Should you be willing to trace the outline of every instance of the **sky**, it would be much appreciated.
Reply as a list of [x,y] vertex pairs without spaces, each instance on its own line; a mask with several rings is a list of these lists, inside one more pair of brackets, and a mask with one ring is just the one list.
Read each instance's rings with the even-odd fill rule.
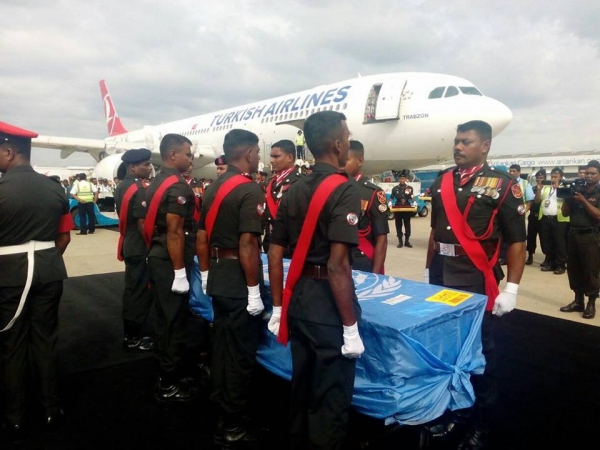
[[[408,71],[444,73],[469,79],[485,94],[506,104],[514,114],[513,122],[493,142],[491,155],[600,149],[600,26],[600,3],[596,1],[462,0],[344,1],[315,0],[278,2],[254,0],[217,2],[190,0],[149,1],[1,0],[0,9],[3,24],[0,28],[0,120],[46,135],[104,139],[106,130],[98,81],[104,78],[125,128],[132,130],[282,95],[363,75]],[[91,166],[95,161],[87,154],[75,154],[62,161],[57,150],[34,149],[32,165]]]

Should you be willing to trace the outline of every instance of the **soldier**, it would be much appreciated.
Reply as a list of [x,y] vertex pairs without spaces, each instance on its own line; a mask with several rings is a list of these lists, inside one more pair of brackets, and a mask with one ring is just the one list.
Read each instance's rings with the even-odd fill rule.
[[[4,361],[3,387],[5,400],[3,411],[10,439],[22,437],[29,381],[36,378],[46,426],[53,428],[60,422],[62,414],[58,390],[56,358],[56,346],[58,335],[58,309],[63,290],[63,281],[67,275],[62,255],[70,241],[70,232],[74,227],[67,200],[60,185],[51,179],[34,171],[30,164],[31,138],[39,136],[33,132],[0,122],[0,191],[0,298],[0,352]],[[28,373],[28,360],[35,368],[37,377],[30,377]]]
[[157,314],[156,333],[157,357],[159,368],[159,376],[156,388],[155,396],[158,401],[172,402],[187,401],[194,397],[183,368],[186,345],[186,332],[189,310],[189,290],[188,273],[193,263],[195,240],[193,221],[195,198],[193,191],[182,176],[189,168],[193,158],[190,141],[186,137],[176,134],[166,134],[160,143],[161,171],[152,181],[146,192],[144,204],[146,215],[144,222],[144,238],[149,247],[148,258],[148,271]]
[[[538,216],[539,214],[540,204],[535,202],[535,196],[538,190],[538,186],[541,186],[546,177],[546,171],[542,167],[535,175],[536,184],[532,186],[532,190],[534,197],[534,201],[531,205],[527,221],[527,244],[526,248],[528,256],[527,255],[526,265],[530,265],[533,264],[533,256],[535,253],[537,246],[537,238],[540,233],[540,226]],[[540,243],[543,254],[544,252],[543,241],[540,238]]]
[[224,173],[227,171],[228,163],[227,165],[227,160],[225,155],[221,155],[220,157],[216,158],[214,162],[216,166],[216,176],[219,177]]
[[[293,141],[287,140],[281,140],[272,145],[270,156],[270,162],[273,175],[267,186],[265,194],[265,233],[263,241],[263,249],[266,254],[268,251],[270,234],[277,214],[278,207],[283,197],[289,189],[302,175],[300,168],[295,165],[294,156],[295,149]],[[287,253],[284,257],[290,258],[291,254]]]
[[226,134],[223,145],[228,164],[227,171],[206,189],[197,239],[197,251],[202,277],[202,290],[212,297],[214,316],[214,330],[211,369],[211,399],[217,406],[219,418],[214,437],[215,444],[229,446],[244,445],[254,441],[257,437],[250,432],[244,419],[262,324],[260,315],[264,308],[260,292],[263,279],[259,240],[261,235],[264,211],[264,193],[258,184],[252,181],[252,174],[258,171],[259,155],[258,136],[246,130],[234,129]]
[[[568,260],[567,269],[570,287],[575,293],[575,300],[559,310],[563,312],[583,312],[582,317],[587,320],[595,317],[595,302],[598,298],[600,285],[600,163],[591,160],[585,170],[585,191],[573,193],[571,197],[563,203],[562,210],[563,215],[570,217],[570,224],[567,245]],[[584,295],[588,295],[588,303],[584,311]]]
[[152,350],[154,346],[153,339],[148,336],[142,336],[142,328],[147,318],[152,301],[148,285],[148,278],[147,261],[148,249],[144,241],[143,232],[143,219],[145,215],[145,208],[141,207],[141,203],[145,200],[145,191],[148,185],[148,180],[152,172],[152,164],[150,163],[151,151],[147,149],[142,148],[128,151],[122,155],[121,160],[125,163],[127,172],[125,177],[115,190],[115,200],[116,210],[119,217],[119,230],[121,234],[118,245],[117,258],[121,261],[125,260],[125,274],[122,317],[124,330],[123,348],[127,351],[147,351]]
[[[457,167],[446,171],[431,185],[432,199],[431,231],[424,279],[432,284],[488,295],[488,301],[482,324],[482,342],[486,365],[484,374],[472,377],[476,398],[472,425],[458,449],[482,449],[488,439],[490,410],[497,402],[497,388],[494,376],[497,356],[494,349],[493,324],[498,317],[509,312],[515,307],[518,287],[525,264],[525,230],[523,194],[517,182],[509,174],[488,167],[487,158],[491,144],[491,126],[485,122],[474,120],[458,126],[454,146],[454,157]],[[507,283],[502,293],[498,293],[498,283],[504,276],[498,261],[499,248],[501,240],[507,241]],[[454,415],[450,421],[442,425],[444,432],[454,429]]]
[[387,214],[388,207],[385,193],[380,187],[365,179],[361,169],[364,163],[364,147],[360,141],[350,140],[350,147],[345,170],[358,184],[361,200],[361,213],[359,221],[359,246],[352,249],[353,263],[353,269],[380,274],[384,274],[384,265],[387,248],[387,236],[389,229]]
[[[269,272],[273,302],[273,313],[268,325],[269,330],[279,337],[280,342],[286,343],[288,338],[287,313],[289,303],[289,332],[293,367],[290,415],[290,449],[320,448],[325,449],[341,449],[347,431],[348,415],[353,392],[356,360],[365,350],[358,329],[361,312],[355,292],[350,263],[350,250],[358,244],[358,226],[360,210],[360,197],[356,184],[348,181],[347,174],[339,174],[339,169],[346,164],[350,135],[344,114],[333,111],[322,111],[308,117],[304,127],[307,145],[316,160],[313,173],[297,181],[282,200],[273,230],[269,256]],[[293,256],[286,284],[286,293],[282,299],[283,283],[283,256],[288,246],[293,249]],[[315,206],[313,199],[324,203]]]
[[[393,188],[390,198],[394,207],[407,208],[411,208],[414,199],[413,192],[413,188],[407,184],[408,179],[406,173],[403,171],[400,176],[399,181],[399,185]],[[413,210],[394,212],[396,230],[399,243],[398,242],[397,248],[402,248],[404,245],[409,248],[413,247],[409,240],[411,233],[411,218],[414,214]],[[403,233],[402,234],[403,224],[404,226],[405,243],[402,239]]]

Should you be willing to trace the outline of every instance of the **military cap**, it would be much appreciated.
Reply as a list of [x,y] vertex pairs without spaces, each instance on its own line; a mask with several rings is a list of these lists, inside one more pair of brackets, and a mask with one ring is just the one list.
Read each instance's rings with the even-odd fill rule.
[[121,159],[123,162],[131,164],[139,163],[144,161],[149,160],[152,154],[150,150],[143,148],[138,149],[134,149],[126,151],[122,156]]
[[38,133],[37,133],[17,127],[4,122],[0,122],[0,142],[2,142],[13,139],[29,139],[33,138],[38,137]]
[[219,156],[221,157],[216,158],[214,162],[216,166],[223,165],[227,165],[227,163],[226,159],[224,155]]

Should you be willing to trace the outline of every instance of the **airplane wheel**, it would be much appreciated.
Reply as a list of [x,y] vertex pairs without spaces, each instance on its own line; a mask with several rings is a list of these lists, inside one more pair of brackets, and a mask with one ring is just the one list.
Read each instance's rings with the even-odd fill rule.
[[427,217],[429,212],[428,208],[429,207],[425,206],[418,212],[419,217]]

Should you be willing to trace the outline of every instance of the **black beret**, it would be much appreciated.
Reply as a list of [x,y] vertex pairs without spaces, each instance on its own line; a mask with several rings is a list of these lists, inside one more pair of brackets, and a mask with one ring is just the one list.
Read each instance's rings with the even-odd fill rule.
[[133,149],[127,151],[122,155],[121,160],[126,163],[133,164],[138,163],[149,160],[152,154],[150,150],[143,148],[138,149]]
[[227,165],[227,161],[224,155],[221,156],[215,159],[214,163],[218,166],[221,165]]

